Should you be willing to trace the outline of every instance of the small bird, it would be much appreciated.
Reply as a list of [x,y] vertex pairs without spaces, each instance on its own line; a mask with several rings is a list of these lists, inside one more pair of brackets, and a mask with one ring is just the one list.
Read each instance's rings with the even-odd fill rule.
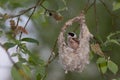
[[79,45],[79,41],[76,34],[73,32],[69,32],[67,36],[67,43],[69,47],[75,50],[77,49]]

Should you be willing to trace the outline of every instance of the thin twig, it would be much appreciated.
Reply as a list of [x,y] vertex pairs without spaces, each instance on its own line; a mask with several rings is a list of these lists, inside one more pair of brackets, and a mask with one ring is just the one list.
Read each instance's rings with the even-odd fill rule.
[[[18,16],[17,24],[16,25],[16,29],[18,25],[19,25],[20,17],[21,16]],[[16,48],[17,53],[19,50],[18,49],[18,45]]]
[[18,26],[20,20],[20,16],[18,16],[18,18],[17,22],[16,27]]
[[[28,23],[32,16],[35,11],[36,7],[35,6],[32,12],[27,21],[24,27],[24,30],[26,28]],[[22,36],[22,32],[21,32],[19,37],[19,41],[20,40]]]
[[112,17],[115,16],[108,8],[106,4],[101,0],[99,0],[103,5],[106,9],[107,11]]
[[0,43],[0,45],[6,52],[10,61],[14,64],[15,63],[11,57],[9,53],[4,46]]
[[103,5],[112,18],[112,25],[114,28],[114,16],[117,17],[119,16],[113,14],[108,8],[106,4],[101,0],[99,0]]
[[[53,54],[55,50],[57,44],[58,38],[57,40],[56,38],[55,43],[51,51],[51,53],[50,58],[49,56],[46,66],[45,64],[46,70],[48,66],[58,55],[58,53],[54,54]],[[40,80],[45,80],[45,79],[47,75],[47,72],[42,79]],[[54,55],[55,55],[55,56],[54,57]]]
[[[31,7],[32,8],[28,10],[28,11],[32,9],[33,9],[33,10],[26,23],[24,27],[24,30],[27,26],[27,25],[35,11],[38,5],[41,5],[45,0],[40,1],[42,0],[38,1],[40,0],[38,0],[35,6]],[[21,32],[19,37],[19,41],[21,38],[23,33]],[[18,50],[18,45],[16,49]],[[19,16],[20,16],[20,15],[19,14]]]
[[27,9],[22,11],[20,14],[14,15],[9,16],[9,18],[13,18],[18,17],[26,13],[35,7],[36,6],[34,6]]
[[95,20],[96,30],[96,34],[100,33],[98,31],[98,21],[97,17],[96,4],[96,0],[94,0],[94,8]]
[[103,5],[106,9],[108,13],[112,16],[113,16],[113,15],[109,9],[108,8],[106,4],[101,0],[99,0]]
[[[48,65],[49,64],[55,59],[58,54],[53,54],[55,50],[57,44],[58,38],[57,40],[56,38],[55,43],[51,51],[51,54],[49,58],[48,57],[48,61],[46,65],[47,67]],[[55,55],[54,57],[52,56]],[[52,57],[53,57],[53,58],[52,59]]]
[[105,78],[100,67],[100,64],[96,64],[99,69],[100,74],[102,79],[106,79]]
[[[36,5],[29,8],[21,11],[19,14],[15,15],[8,15],[8,18],[13,18],[18,17],[28,12],[34,8],[40,5],[41,7],[41,4],[46,0],[38,0],[38,1]],[[4,17],[4,14],[0,14],[0,17]]]
[[85,11],[86,11],[90,3],[89,4],[90,0],[88,0],[86,4],[83,9]]
[[4,49],[7,54],[9,59],[13,65],[14,65],[16,69],[20,69],[19,68],[15,63],[13,59],[12,59],[10,54],[4,46],[0,43],[0,46]]
[[[27,25],[35,11],[37,7],[37,6],[42,4],[44,0],[40,1],[42,0],[39,1],[39,0],[38,1],[36,4],[33,8],[33,10],[26,23],[24,27],[24,30],[27,26]],[[19,37],[19,41],[20,40],[22,36],[22,32],[21,32]]]
[[51,11],[42,5],[40,6],[47,11]]
[[94,1],[89,7],[88,6],[84,12],[87,13],[87,11],[94,5]]
[[[35,7],[32,12],[27,21],[24,27],[24,30],[26,28],[28,23],[32,16],[35,11],[36,7]],[[19,37],[19,41],[20,40],[22,36],[22,31]]]
[[[24,77],[25,79],[26,80],[31,80],[31,79],[24,71],[20,69],[20,67],[16,64],[15,63],[10,54],[4,46],[0,43],[0,46],[4,49],[7,54],[9,59],[12,63],[14,65],[15,69],[19,71],[20,75]],[[21,72],[22,72],[22,73],[21,74]]]

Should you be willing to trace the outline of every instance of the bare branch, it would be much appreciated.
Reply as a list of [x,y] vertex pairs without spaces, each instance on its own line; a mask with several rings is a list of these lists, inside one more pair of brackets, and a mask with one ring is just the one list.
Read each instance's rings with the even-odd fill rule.
[[4,49],[7,54],[9,59],[12,63],[14,66],[17,71],[18,69],[18,71],[22,77],[23,76],[25,79],[26,80],[31,80],[31,79],[20,67],[16,64],[15,63],[10,54],[0,42],[0,46]]
[[89,5],[85,10],[85,13],[87,13],[87,11],[94,5],[94,1],[91,5],[90,3],[90,7]]
[[46,66],[48,66],[48,64],[49,64],[56,58],[58,54],[56,54],[54,53],[57,43],[58,39],[56,39],[55,43],[51,51],[50,57],[48,59]]
[[94,8],[95,20],[96,30],[96,34],[99,33],[98,30],[98,21],[96,8],[96,0],[94,0]]
[[[0,46],[4,49],[7,54],[9,59],[13,65],[15,64],[14,60],[11,58],[10,54],[0,42]],[[14,68],[19,69],[17,65],[14,66],[16,67]]]

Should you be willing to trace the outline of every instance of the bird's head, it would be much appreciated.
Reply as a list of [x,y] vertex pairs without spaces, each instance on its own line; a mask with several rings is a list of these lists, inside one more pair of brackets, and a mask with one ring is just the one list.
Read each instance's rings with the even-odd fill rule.
[[77,38],[76,34],[73,32],[69,32],[68,34],[68,38]]

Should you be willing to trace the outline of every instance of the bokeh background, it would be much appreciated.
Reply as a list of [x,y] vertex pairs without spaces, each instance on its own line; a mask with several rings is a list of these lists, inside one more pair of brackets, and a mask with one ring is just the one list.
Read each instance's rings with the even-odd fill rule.
[[[85,8],[86,5],[87,7],[87,2],[90,1],[88,5],[91,6],[87,11],[86,15],[86,19],[88,27],[91,33],[96,37],[102,42],[106,41],[106,37],[111,33],[118,31],[120,31],[120,9],[114,11],[113,8],[113,3],[116,1],[117,3],[117,0],[102,0],[104,2],[103,4],[100,0],[96,0],[96,5],[90,5],[95,1],[93,0],[46,0],[43,4],[47,9],[57,11],[62,15],[63,19],[59,21],[55,20],[53,17],[48,15],[49,14],[44,14],[45,10],[41,7],[38,7],[36,11],[33,15],[26,29],[28,31],[28,35],[23,35],[23,37],[31,37],[37,39],[40,43],[39,47],[33,44],[27,44],[28,48],[36,55],[36,54],[40,56],[40,58],[47,62],[48,59],[51,53],[51,51],[59,34],[61,28],[67,20],[72,18],[80,14],[80,11]],[[101,74],[96,63],[97,58],[101,56],[96,54],[92,54],[93,58],[91,59],[90,63],[87,67],[84,72],[80,73],[74,72],[70,72],[67,74],[64,73],[64,71],[58,61],[58,57],[55,58],[53,62],[48,65],[47,72],[46,80],[119,80],[120,76],[120,70],[118,71],[116,75],[115,75],[108,70],[106,74]],[[34,5],[37,1],[38,0],[0,0],[0,14],[5,14],[5,13],[14,15],[19,14],[19,11],[26,9]],[[11,70],[12,64],[9,60],[7,55],[6,55],[4,50],[0,47],[0,80],[12,80],[11,74]],[[115,62],[118,66],[120,69],[120,46],[119,46],[115,44],[110,44],[109,46],[103,47],[102,48],[103,52],[108,56],[110,56],[110,59]],[[0,23],[0,29],[3,29],[7,31],[10,27],[9,26],[9,20],[4,21],[1,18]],[[28,18],[28,16],[31,12],[21,16],[20,25],[24,26],[24,25]],[[68,31],[75,31],[78,35],[79,31],[79,30],[75,28],[79,25],[74,24]],[[3,43],[7,40],[5,36],[1,36],[0,38],[0,42]],[[12,54],[15,50],[15,48],[8,50]],[[18,60],[17,58],[13,58],[16,63]],[[57,46],[55,49],[55,53],[59,53],[57,51]],[[117,38],[120,39],[120,35],[117,35]]]

